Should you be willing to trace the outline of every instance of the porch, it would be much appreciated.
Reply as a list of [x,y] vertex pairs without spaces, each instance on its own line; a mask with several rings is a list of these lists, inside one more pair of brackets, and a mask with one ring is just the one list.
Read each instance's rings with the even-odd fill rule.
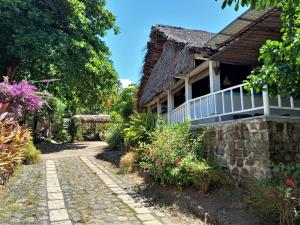
[[294,97],[284,98],[278,95],[276,98],[270,97],[266,88],[258,94],[252,89],[248,88],[248,84],[243,82],[251,71],[251,66],[247,65],[238,65],[226,64],[215,61],[207,60],[203,60],[200,64],[190,72],[176,77],[177,81],[175,87],[171,90],[167,90],[155,99],[148,105],[148,109],[160,115],[169,123],[180,123],[190,119],[193,125],[208,124],[250,117],[255,117],[264,115],[269,116],[281,116],[300,117],[300,98],[292,98]]
[[249,91],[244,89],[249,85],[245,83],[228,88],[195,98],[189,100],[169,112],[161,115],[169,123],[180,123],[190,119],[193,125],[203,124],[207,124],[238,119],[242,118],[253,117],[264,115],[269,116],[283,116],[300,117],[300,99],[291,97],[287,99],[280,96],[276,98],[270,98],[266,89],[260,94],[255,93],[253,89]]

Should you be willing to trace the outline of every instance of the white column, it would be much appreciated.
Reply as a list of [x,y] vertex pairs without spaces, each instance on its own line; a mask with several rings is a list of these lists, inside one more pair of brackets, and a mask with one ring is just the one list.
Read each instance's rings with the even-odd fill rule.
[[189,82],[189,78],[188,74],[185,78],[185,93],[186,109],[186,119],[191,119],[190,107],[190,103],[188,102],[191,98],[192,100],[192,86]]
[[270,115],[270,111],[269,98],[267,87],[267,86],[266,84],[263,88],[262,95],[263,99],[264,115],[266,116]]
[[157,101],[157,114],[160,115],[162,114],[162,106],[158,98]]
[[167,97],[168,111],[168,124],[172,123],[171,122],[170,113],[173,109],[174,107],[174,99],[172,94],[170,89],[169,91],[168,89],[167,93]]
[[192,86],[189,82],[189,76],[186,76],[185,79],[185,100],[187,101],[191,99],[192,99]]
[[220,66],[219,62],[215,61],[209,61],[209,74],[210,88],[210,92],[213,93],[213,92],[221,90],[220,73]]

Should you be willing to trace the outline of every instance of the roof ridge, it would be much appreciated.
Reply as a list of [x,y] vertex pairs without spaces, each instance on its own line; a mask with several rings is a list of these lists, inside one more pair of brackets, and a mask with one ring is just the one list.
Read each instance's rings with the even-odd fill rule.
[[187,28],[176,26],[170,25],[160,24],[156,24],[151,26],[153,27],[151,28],[171,28],[181,30],[193,31],[198,32],[204,32],[212,34],[216,34],[216,33],[204,30],[195,29]]

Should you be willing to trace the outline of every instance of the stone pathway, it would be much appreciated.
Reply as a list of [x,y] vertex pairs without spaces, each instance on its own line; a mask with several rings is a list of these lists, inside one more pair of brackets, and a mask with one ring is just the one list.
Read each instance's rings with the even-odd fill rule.
[[32,224],[41,225],[45,224],[54,225],[89,224],[118,225],[150,225],[173,224],[164,214],[160,214],[147,207],[136,199],[129,195],[116,178],[104,167],[91,155],[78,152],[74,153],[61,152],[56,155],[52,153],[49,155],[43,155],[44,160],[42,164],[31,166],[23,166],[9,181],[0,191],[0,225],[23,224]]

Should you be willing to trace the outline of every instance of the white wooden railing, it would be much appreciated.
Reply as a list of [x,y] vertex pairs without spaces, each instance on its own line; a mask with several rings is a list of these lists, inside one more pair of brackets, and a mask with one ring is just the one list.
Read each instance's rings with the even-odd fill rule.
[[297,116],[300,116],[300,100],[295,100],[291,97],[288,99],[283,99],[279,95],[277,99],[269,99],[268,93],[265,89],[261,94],[255,94],[252,88],[249,93],[243,89],[249,84],[245,83],[240,85],[235,86],[212,93],[193,99],[189,100],[167,114],[166,115],[168,123],[180,123],[188,119],[192,121],[197,121],[213,119],[211,122],[216,122],[226,120],[234,119],[234,115],[270,115],[271,110],[280,115],[290,111],[291,110],[297,111]]

